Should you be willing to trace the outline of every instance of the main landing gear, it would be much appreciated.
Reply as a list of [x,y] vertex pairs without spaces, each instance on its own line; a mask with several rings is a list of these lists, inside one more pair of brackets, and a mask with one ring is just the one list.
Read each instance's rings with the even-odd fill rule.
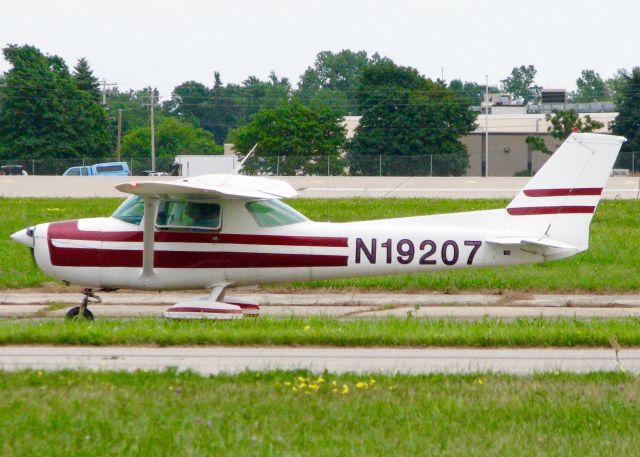
[[91,298],[98,303],[101,302],[101,299],[93,293],[93,290],[88,288],[83,290],[84,297],[81,305],[71,308],[67,313],[65,317],[68,319],[85,319],[91,321],[95,320],[93,314],[87,307]]

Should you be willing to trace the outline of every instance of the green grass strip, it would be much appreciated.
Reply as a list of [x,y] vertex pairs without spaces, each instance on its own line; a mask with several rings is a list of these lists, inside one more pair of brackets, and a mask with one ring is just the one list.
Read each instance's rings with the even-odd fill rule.
[[214,455],[249,456],[416,456],[437,455],[458,456],[507,456],[540,455],[585,456],[635,456],[640,454],[640,408],[636,407],[640,391],[640,378],[623,374],[555,375],[516,377],[502,375],[356,376],[312,375],[306,372],[247,373],[231,376],[202,377],[191,373],[110,373],[26,371],[0,374],[0,454],[4,456],[178,456]]
[[565,319],[519,319],[511,321],[487,319],[476,321],[436,320],[409,318],[396,318],[340,320],[326,317],[277,319],[265,318],[230,321],[169,321],[160,319],[104,320],[92,322],[52,320],[34,321],[0,321],[0,345],[35,344],[74,345],[236,345],[363,346],[410,346],[415,347],[438,346],[488,347],[591,347],[640,346],[640,318],[614,319],[596,319],[588,321]]

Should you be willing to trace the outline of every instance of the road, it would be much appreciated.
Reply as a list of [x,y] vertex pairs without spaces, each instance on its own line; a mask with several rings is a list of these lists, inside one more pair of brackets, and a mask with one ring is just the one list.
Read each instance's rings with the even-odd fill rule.
[[169,368],[193,371],[204,375],[241,372],[247,370],[274,370],[310,369],[314,372],[352,373],[403,373],[407,374],[496,372],[522,375],[540,372],[554,372],[558,371],[580,373],[596,371],[609,371],[622,370],[636,374],[640,373],[640,349],[622,349],[617,358],[613,349],[493,349],[419,348],[351,348],[215,347],[187,347],[167,348],[145,347],[69,347],[37,346],[0,346],[0,370],[36,369],[49,370],[74,369],[101,370],[163,370]]
[[[383,177],[298,176],[300,177],[276,177],[290,183],[304,198],[399,197],[452,198],[512,198],[525,184],[529,178],[515,177]],[[0,197],[125,197],[115,189],[115,185],[124,182],[147,180],[168,181],[176,179],[175,177],[81,177],[46,176],[0,176]],[[603,193],[603,198],[640,199],[640,177],[612,177],[608,182]]]

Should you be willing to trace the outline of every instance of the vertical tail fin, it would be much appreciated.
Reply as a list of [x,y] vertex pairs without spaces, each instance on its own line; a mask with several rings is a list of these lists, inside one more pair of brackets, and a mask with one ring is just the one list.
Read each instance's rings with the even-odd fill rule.
[[507,229],[538,234],[560,242],[569,244],[583,250],[588,248],[589,226],[612,168],[622,144],[626,141],[623,137],[599,134],[583,133],[573,133],[566,140],[507,207]]

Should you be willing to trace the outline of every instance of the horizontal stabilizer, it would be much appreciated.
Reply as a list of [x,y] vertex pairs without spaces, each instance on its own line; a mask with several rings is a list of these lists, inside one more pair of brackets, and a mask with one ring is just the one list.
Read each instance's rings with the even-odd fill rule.
[[582,250],[576,246],[547,238],[523,237],[511,237],[498,237],[485,240],[487,243],[504,247],[509,247],[522,249],[526,251],[533,252],[551,258],[560,258],[574,255]]

